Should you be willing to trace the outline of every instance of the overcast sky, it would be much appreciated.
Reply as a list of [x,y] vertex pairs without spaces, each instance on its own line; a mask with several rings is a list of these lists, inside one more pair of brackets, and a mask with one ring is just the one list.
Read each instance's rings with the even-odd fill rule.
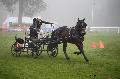
[[85,18],[87,19],[85,20],[89,20],[90,18],[91,13],[90,15],[90,8],[91,10],[90,5],[91,4],[90,0],[51,0],[53,1],[49,0],[45,0],[48,6],[47,5],[47,10],[44,12],[42,12],[43,19],[44,18],[51,20],[54,20],[58,22],[60,24],[58,25],[63,25],[74,26],[76,23],[78,17],[82,19]]
[[[58,25],[63,25],[74,26],[76,22],[78,17],[82,19],[82,18],[86,18],[86,21],[89,26],[91,26],[91,11],[93,3],[92,0],[45,0],[45,1],[47,4],[47,10],[41,13],[41,15],[44,19],[56,21],[60,24]],[[94,17],[93,25],[96,26],[119,26],[120,24],[120,0],[93,0],[95,1],[94,6],[94,15],[93,19]]]
[[[57,22],[60,26],[66,25],[72,27],[70,26],[75,26],[76,22],[78,17],[82,19],[85,18],[86,18],[86,22],[88,25],[89,26],[120,26],[120,0],[94,0],[94,10],[93,25],[91,23],[91,12],[93,4],[92,0],[44,0],[47,4],[47,8],[46,10],[42,12],[35,16],[40,16],[45,20],[49,21],[53,21]],[[2,22],[5,17],[9,15],[6,13],[5,8],[0,6],[0,22]],[[14,13],[16,14],[19,12]],[[16,11],[18,11],[17,9]]]

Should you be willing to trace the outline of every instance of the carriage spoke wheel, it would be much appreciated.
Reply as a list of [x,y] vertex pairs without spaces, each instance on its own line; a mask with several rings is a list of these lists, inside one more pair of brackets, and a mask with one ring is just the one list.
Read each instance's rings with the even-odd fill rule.
[[16,53],[15,50],[15,46],[14,43],[11,47],[11,54],[13,57]]
[[42,47],[40,45],[40,47],[36,49],[37,48],[33,48],[31,54],[32,52],[32,57],[35,58],[37,58],[42,52]]
[[12,56],[20,56],[21,52],[21,48],[20,50],[17,50],[14,43],[11,47],[11,52]]
[[32,57],[35,58],[37,58],[37,53],[36,55],[37,50],[36,52],[34,48],[32,48],[32,52],[30,53],[32,53]]
[[36,52],[34,51],[30,52],[32,53],[32,57],[35,58],[37,58]]
[[29,50],[30,48],[27,47],[26,49],[27,51],[27,55],[30,55]]
[[39,46],[39,48],[37,52],[37,56],[41,55],[42,51],[42,46]]
[[49,57],[56,57],[58,53],[58,47],[57,46],[53,48],[52,49],[47,51]]

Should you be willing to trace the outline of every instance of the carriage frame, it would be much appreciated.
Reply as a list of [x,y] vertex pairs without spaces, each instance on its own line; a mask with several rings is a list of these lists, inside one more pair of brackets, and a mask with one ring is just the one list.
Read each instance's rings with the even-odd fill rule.
[[[12,56],[16,56],[16,57],[20,56],[23,52],[25,52],[29,55],[32,54],[32,57],[35,58],[36,58],[40,55],[42,55],[40,54],[44,51],[46,51],[49,57],[56,57],[58,53],[58,45],[57,41],[51,39],[50,35],[47,35],[44,37],[37,39],[30,38],[30,35],[28,34],[26,32],[25,35],[27,34],[28,35],[24,37],[26,38],[23,39],[24,41],[25,42],[21,45],[24,45],[20,47],[16,45],[21,44],[19,43],[18,43],[16,39],[16,37],[15,35],[15,41],[11,46],[11,52]],[[49,47],[49,46],[51,45],[49,44],[54,45],[56,45],[51,47],[53,48]],[[47,49],[44,48],[47,47]],[[19,39],[21,38],[17,38],[18,39]]]

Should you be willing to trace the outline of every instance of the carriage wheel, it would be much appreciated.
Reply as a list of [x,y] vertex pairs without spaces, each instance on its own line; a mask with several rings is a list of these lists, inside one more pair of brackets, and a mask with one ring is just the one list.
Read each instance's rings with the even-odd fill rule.
[[42,49],[41,45],[38,50],[38,48],[32,48],[32,52],[30,53],[32,53],[32,57],[35,58],[36,58],[43,52],[41,51]]
[[27,46],[26,51],[27,49],[27,55],[31,55],[29,53],[29,48]]
[[42,50],[42,46],[40,46],[37,52],[38,57],[40,54],[41,56]]
[[53,48],[52,49],[47,51],[49,57],[56,57],[58,53],[58,47],[57,46]]
[[11,47],[11,52],[12,56],[20,56],[21,52],[21,50],[17,50],[15,46],[15,45],[14,43]]
[[32,53],[32,57],[35,58],[37,58],[36,52],[34,51],[30,52]]
[[15,49],[15,45],[13,44],[11,47],[11,54],[13,57],[16,53]]

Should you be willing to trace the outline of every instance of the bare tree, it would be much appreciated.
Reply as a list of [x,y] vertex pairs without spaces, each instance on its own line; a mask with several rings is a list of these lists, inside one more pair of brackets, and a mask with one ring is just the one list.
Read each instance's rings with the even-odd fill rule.
[[13,5],[17,3],[15,2],[18,2],[18,0],[0,0],[0,3],[4,5],[5,5],[6,9],[10,12],[13,12]]
[[0,3],[4,5],[5,5],[6,9],[10,12],[13,13],[14,11],[14,5],[19,2],[19,11],[18,20],[18,24],[22,24],[22,16],[25,16],[23,15],[31,17],[37,13],[42,11],[46,9],[46,3],[42,0],[0,0]]

